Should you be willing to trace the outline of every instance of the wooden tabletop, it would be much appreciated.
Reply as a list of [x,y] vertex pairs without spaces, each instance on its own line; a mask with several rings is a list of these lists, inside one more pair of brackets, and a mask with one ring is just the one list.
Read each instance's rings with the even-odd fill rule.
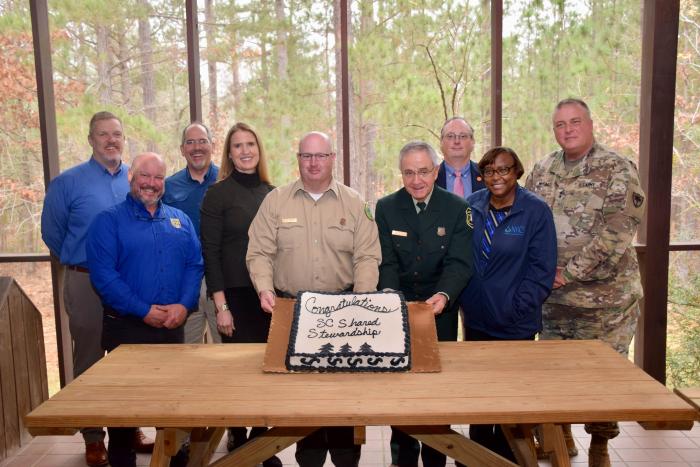
[[464,342],[439,344],[442,369],[441,373],[345,374],[274,374],[261,372],[265,344],[173,345],[126,345],[118,348],[26,417],[26,425],[33,434],[46,433],[45,428],[97,426],[221,427],[232,426],[271,426],[288,427],[349,425],[431,425],[485,423],[540,423],[606,421],[688,421],[697,417],[693,408],[607,346],[597,341],[523,341],[517,342]]
[[700,420],[700,387],[693,387],[689,388],[675,388],[673,391],[686,401],[697,410],[696,416],[697,420]]

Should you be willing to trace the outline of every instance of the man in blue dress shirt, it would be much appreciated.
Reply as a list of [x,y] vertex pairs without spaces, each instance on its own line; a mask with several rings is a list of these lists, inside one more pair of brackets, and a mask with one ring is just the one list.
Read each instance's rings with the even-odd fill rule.
[[[153,153],[145,153],[136,157],[129,172],[130,191],[125,201],[102,212],[94,220],[88,231],[86,249],[90,278],[102,301],[103,307],[102,346],[108,352],[121,344],[182,343],[184,339],[183,325],[189,312],[197,307],[203,271],[203,263],[200,244],[191,220],[184,212],[162,203],[166,167],[160,155]],[[132,444],[135,428],[109,428],[108,458],[112,467],[135,467],[136,458]]]
[[[88,228],[98,213],[122,201],[129,190],[127,176],[128,167],[120,161],[125,140],[122,123],[118,117],[111,113],[102,111],[95,114],[90,120],[88,140],[93,152],[90,159],[65,171],[52,180],[46,193],[41,220],[42,237],[52,254],[59,259],[65,270],[63,284],[63,299],[69,319],[69,327],[73,343],[73,377],[77,377],[105,355],[100,341],[102,325],[102,309],[100,301],[90,283],[85,250],[85,240]],[[90,466],[107,466],[107,456],[103,440],[105,435],[102,428],[83,428],[82,432],[86,445],[86,463]],[[134,441],[138,452],[151,452],[153,445],[139,430]]]
[[[163,202],[181,210],[189,216],[199,237],[200,231],[200,209],[203,198],[209,186],[216,182],[219,170],[217,166],[211,162],[213,147],[213,142],[210,130],[203,124],[195,121],[184,128],[180,148],[182,156],[186,159],[186,167],[172,175],[165,180],[165,193],[163,197]],[[206,323],[208,323],[210,342],[221,343],[221,338],[217,330],[216,319],[216,314],[211,300],[207,298],[205,284],[202,280],[198,310],[189,315],[184,327],[185,337],[185,343],[202,343]]]

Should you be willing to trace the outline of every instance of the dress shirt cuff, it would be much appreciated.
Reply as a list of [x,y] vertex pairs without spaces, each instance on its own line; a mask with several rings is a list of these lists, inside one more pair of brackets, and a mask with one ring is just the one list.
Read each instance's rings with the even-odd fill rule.
[[442,295],[446,298],[448,304],[450,301],[450,296],[445,292],[440,291],[436,293]]
[[261,277],[252,277],[251,275],[251,279],[256,290],[258,294],[263,291],[274,291],[275,289],[273,281],[271,278]]

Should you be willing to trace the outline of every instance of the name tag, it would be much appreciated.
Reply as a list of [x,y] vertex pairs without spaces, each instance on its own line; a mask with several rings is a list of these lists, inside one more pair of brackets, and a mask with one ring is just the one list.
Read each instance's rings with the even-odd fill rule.
[[282,221],[280,222],[285,223],[296,223],[298,221],[297,218],[284,218],[280,220]]
[[396,230],[392,230],[391,235],[395,236],[406,237],[407,237],[407,232]]

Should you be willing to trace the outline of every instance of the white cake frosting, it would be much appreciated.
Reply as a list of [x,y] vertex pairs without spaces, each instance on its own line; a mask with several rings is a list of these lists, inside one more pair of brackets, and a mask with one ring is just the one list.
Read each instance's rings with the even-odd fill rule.
[[410,367],[410,339],[406,304],[401,293],[390,292],[333,294],[317,292],[299,292],[295,307],[286,362],[287,369],[295,371],[407,371]]

